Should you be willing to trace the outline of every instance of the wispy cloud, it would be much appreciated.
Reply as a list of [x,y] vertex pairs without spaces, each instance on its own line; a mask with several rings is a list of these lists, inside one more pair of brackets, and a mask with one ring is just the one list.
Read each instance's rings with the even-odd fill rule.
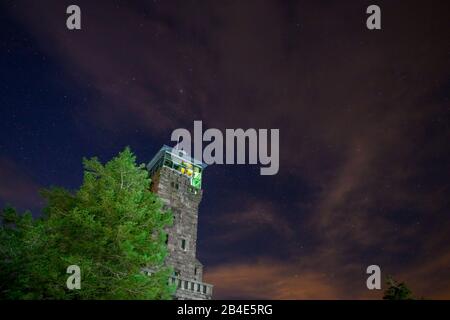
[[254,200],[247,200],[246,203],[242,203],[242,208],[236,211],[223,213],[217,218],[213,216],[209,218],[208,223],[221,225],[221,233],[216,234],[211,240],[219,242],[227,241],[228,242],[237,242],[241,241],[256,234],[268,234],[285,239],[288,241],[295,235],[295,229],[289,223],[283,215],[280,215],[278,210],[271,203]]
[[332,282],[325,275],[318,272],[301,272],[294,266],[272,261],[255,261],[254,263],[244,264],[231,264],[223,265],[210,269],[205,275],[205,280],[215,284],[214,293],[216,299],[338,299],[341,295],[339,289],[334,287]]
[[28,175],[20,167],[16,165],[14,161],[5,157],[0,157],[0,200],[4,205],[6,204],[23,209],[27,209],[39,207],[42,203],[42,201],[38,194],[39,190],[39,185]]
[[[320,298],[365,297],[365,266],[379,263],[385,272],[407,278],[412,287],[427,294],[432,286],[439,287],[436,298],[450,295],[444,278],[449,250],[448,225],[441,222],[449,217],[448,154],[448,100],[443,100],[448,87],[448,43],[442,19],[434,6],[406,11],[399,4],[385,4],[385,9],[398,19],[389,21],[389,30],[375,35],[361,27],[361,4],[353,2],[331,4],[292,2],[285,6],[275,1],[254,2],[232,1],[192,6],[189,2],[166,2],[138,9],[133,6],[117,8],[113,2],[78,1],[83,13],[83,31],[70,33],[64,28],[64,1],[49,1],[45,7],[36,2],[15,1],[13,15],[29,29],[45,51],[66,67],[66,74],[96,93],[89,107],[74,115],[93,124],[125,133],[138,127],[153,135],[181,126],[190,128],[193,120],[199,119],[216,128],[280,128],[280,173],[275,179],[286,181],[297,200],[290,204],[290,211],[303,213],[300,221],[282,211],[269,193],[250,196],[239,208],[211,214],[209,224],[217,227],[204,240],[216,255],[234,256],[235,260],[218,264],[206,274],[216,286],[219,296]],[[278,251],[273,249],[253,264],[241,260],[241,248],[254,236],[262,243],[268,235],[292,256],[301,257],[301,262],[270,260]],[[13,169],[2,170],[0,197],[24,202],[36,187],[25,182],[27,177],[14,181]],[[234,252],[216,252],[225,242]],[[295,187],[304,185],[313,191],[306,195]],[[433,17],[433,23],[424,22],[424,17]],[[298,243],[305,243],[305,249],[299,250]],[[11,163],[5,162],[3,168],[11,168]],[[440,274],[436,278],[426,274]]]

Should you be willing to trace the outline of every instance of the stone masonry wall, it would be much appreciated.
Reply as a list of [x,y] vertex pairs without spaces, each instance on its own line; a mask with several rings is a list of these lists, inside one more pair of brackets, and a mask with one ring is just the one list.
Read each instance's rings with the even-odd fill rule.
[[[202,191],[194,188],[190,184],[189,178],[176,171],[166,167],[162,167],[156,175],[152,178],[154,182],[153,191],[157,193],[163,201],[166,207],[172,210],[174,217],[174,225],[168,229],[168,255],[166,258],[166,263],[174,268],[177,277],[189,281],[202,282],[203,270],[203,266],[196,258],[197,233],[198,213],[198,207],[202,197]],[[211,294],[209,291],[207,296],[199,292],[191,292],[180,287],[175,296],[179,299],[201,299],[210,298]]]

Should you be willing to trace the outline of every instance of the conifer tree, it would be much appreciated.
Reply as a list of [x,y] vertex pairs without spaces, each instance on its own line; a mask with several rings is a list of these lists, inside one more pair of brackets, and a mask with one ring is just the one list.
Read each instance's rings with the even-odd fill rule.
[[[13,208],[5,208],[1,214],[0,237],[0,299],[170,299],[175,289],[167,284],[171,270],[163,265],[167,250],[165,242],[166,234],[164,229],[172,223],[172,214],[163,210],[162,201],[154,194],[149,191],[150,179],[144,165],[137,165],[135,157],[128,147],[123,152],[104,165],[99,162],[97,158],[84,159],[84,178],[81,187],[75,193],[61,188],[46,189],[41,193],[47,201],[43,216],[34,220],[30,213],[18,214]],[[68,290],[66,283],[67,279],[70,275],[66,272],[69,265],[78,265],[81,271],[81,289]],[[148,276],[143,270],[148,267],[155,272]]]

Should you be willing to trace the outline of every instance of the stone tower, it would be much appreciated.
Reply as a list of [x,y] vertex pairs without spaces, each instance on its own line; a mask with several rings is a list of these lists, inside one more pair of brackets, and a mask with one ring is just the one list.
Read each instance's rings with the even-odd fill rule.
[[182,300],[187,299],[198,300],[211,299],[213,286],[202,282],[203,272],[203,266],[196,257],[196,251],[198,216],[198,209],[202,196],[201,182],[203,170],[206,166],[200,162],[186,155],[183,151],[174,149],[164,145],[150,162],[147,167],[152,179],[152,191],[159,195],[167,209],[171,209],[174,217],[174,225],[167,230],[168,234],[167,242],[168,246],[168,255],[166,259],[166,264],[173,267],[174,273],[170,281],[177,284],[177,290],[174,298]]

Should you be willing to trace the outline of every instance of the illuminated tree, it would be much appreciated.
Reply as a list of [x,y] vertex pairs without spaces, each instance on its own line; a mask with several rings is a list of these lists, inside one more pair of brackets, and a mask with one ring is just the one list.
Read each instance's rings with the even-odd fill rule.
[[[77,192],[70,192],[61,188],[55,188],[41,192],[47,202],[43,217],[34,220],[29,212],[21,215],[11,208],[4,209],[1,215],[0,236],[0,298],[5,299],[169,299],[175,289],[167,285],[171,270],[163,265],[167,249],[165,244],[166,234],[163,229],[172,223],[172,213],[162,211],[162,201],[149,191],[150,179],[144,165],[136,166],[136,159],[132,152],[127,148],[104,166],[95,158],[84,161],[84,182]],[[81,290],[69,290],[65,284],[69,275],[66,271],[69,265],[78,265],[81,270]],[[147,266],[155,272],[150,276],[141,271]]]
[[407,287],[405,283],[396,281],[390,277],[388,277],[387,282],[388,287],[385,291],[384,294],[383,299],[388,300],[413,300],[412,291]]

